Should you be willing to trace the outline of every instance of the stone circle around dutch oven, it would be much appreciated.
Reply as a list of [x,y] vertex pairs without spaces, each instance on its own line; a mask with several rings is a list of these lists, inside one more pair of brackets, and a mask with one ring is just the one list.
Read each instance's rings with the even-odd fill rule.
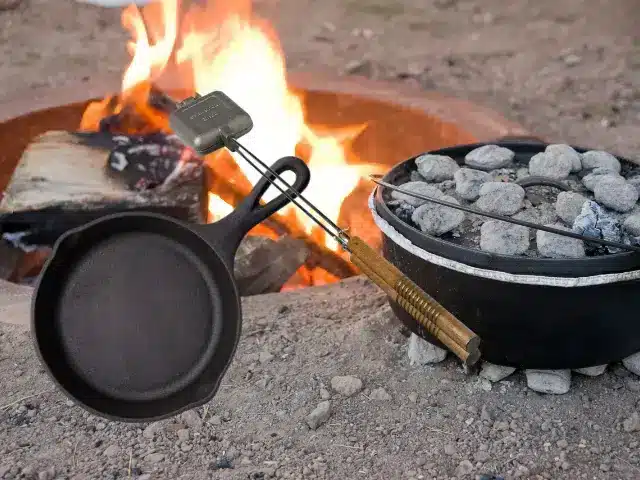
[[[557,144],[546,146],[545,150],[534,155],[527,164],[517,162],[513,151],[503,146],[483,145],[466,154],[462,167],[450,156],[427,154],[417,157],[409,181],[398,186],[413,192],[492,213],[575,232],[583,235],[629,244],[640,244],[640,167],[621,162],[610,153],[593,150],[580,153],[568,145]],[[568,259],[619,253],[620,249],[589,244],[580,240],[464,212],[406,195],[393,190],[387,204],[401,220],[429,235],[466,247],[494,254],[540,258]],[[565,184],[567,191],[544,185],[524,188],[517,183],[529,177],[541,177]]]

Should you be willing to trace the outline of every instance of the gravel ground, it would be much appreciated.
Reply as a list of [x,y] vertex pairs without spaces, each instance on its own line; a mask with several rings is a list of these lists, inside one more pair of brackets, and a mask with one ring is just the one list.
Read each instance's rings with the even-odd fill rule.
[[[492,386],[475,376],[467,377],[452,359],[434,367],[410,367],[405,342],[376,289],[357,279],[332,286],[246,299],[244,336],[237,357],[218,396],[207,407],[159,425],[120,425],[90,416],[57,393],[38,366],[26,333],[18,327],[0,324],[0,478],[79,479],[133,478],[146,479],[271,478],[471,478],[482,473],[498,473],[506,478],[589,479],[640,479],[638,379],[617,365],[599,378],[576,377],[570,394],[549,397],[529,391],[520,373]],[[279,32],[291,69],[364,74],[381,79],[410,82],[485,104],[552,141],[574,143],[636,157],[640,147],[637,125],[640,121],[640,44],[637,2],[624,0],[505,1],[499,0],[325,0],[256,1],[256,9],[272,21]],[[127,60],[118,12],[69,2],[22,0],[14,10],[0,11],[0,102],[43,85],[55,86],[107,77],[119,78]],[[362,380],[362,390],[348,397],[334,391],[332,377],[350,375]],[[357,390],[358,381],[346,378],[333,383],[340,391]]]
[[0,383],[5,387],[0,395],[0,478],[41,478],[105,479],[126,478],[151,479],[388,478],[468,479],[483,473],[501,474],[505,478],[640,479],[638,396],[640,382],[623,368],[614,367],[601,378],[575,378],[573,391],[563,396],[538,395],[527,388],[522,374],[492,385],[476,376],[467,376],[453,359],[434,367],[411,367],[406,354],[406,341],[377,288],[360,277],[336,285],[244,299],[245,324],[238,354],[217,397],[204,408],[193,410],[175,419],[145,426],[111,423],[91,416],[58,393],[41,370],[29,342],[29,335],[18,327],[0,324],[1,346]]

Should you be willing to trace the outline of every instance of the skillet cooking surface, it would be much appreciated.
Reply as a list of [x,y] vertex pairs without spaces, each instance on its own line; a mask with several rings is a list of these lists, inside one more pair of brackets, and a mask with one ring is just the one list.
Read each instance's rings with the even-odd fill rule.
[[181,389],[200,374],[205,367],[217,342],[219,331],[212,319],[220,313],[218,288],[197,256],[181,243],[156,233],[137,232],[113,235],[79,258],[76,267],[69,272],[57,312],[62,346],[70,365],[85,382],[106,395],[124,400],[146,400],[169,395]]

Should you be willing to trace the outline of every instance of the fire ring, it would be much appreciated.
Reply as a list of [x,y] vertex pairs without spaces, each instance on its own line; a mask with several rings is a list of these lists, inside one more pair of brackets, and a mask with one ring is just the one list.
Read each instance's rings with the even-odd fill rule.
[[[291,74],[288,82],[291,90],[302,95],[307,124],[330,129],[351,125],[368,124],[350,146],[359,161],[381,165],[385,172],[402,159],[413,157],[422,152],[454,145],[491,140],[499,137],[526,135],[526,130],[487,108],[434,92],[425,92],[405,85],[380,82],[357,77],[332,77],[308,73]],[[0,141],[4,146],[0,154],[0,189],[5,189],[24,150],[36,137],[50,130],[75,131],[89,102],[117,92],[121,86],[116,78],[95,83],[82,83],[57,89],[43,88],[19,94],[0,107]],[[372,188],[369,182],[362,180],[342,202],[339,223],[377,248],[381,246],[381,234],[367,211],[367,198]],[[351,275],[351,271],[336,278]]]

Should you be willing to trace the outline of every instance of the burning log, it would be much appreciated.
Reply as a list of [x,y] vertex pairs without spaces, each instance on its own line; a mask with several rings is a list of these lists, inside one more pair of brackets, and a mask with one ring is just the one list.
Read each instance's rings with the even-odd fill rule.
[[304,263],[310,253],[304,241],[285,236],[275,240],[259,236],[248,236],[243,240],[235,257],[234,274],[241,296],[249,296],[258,294],[279,292],[283,286]]
[[142,136],[113,135],[105,132],[87,133],[75,133],[52,131],[37,138],[25,151],[0,203],[0,228],[5,239],[28,250],[38,245],[50,245],[65,231],[107,214],[136,210],[153,211],[184,220],[202,223],[207,217],[207,198],[203,163],[172,136],[160,133]]

